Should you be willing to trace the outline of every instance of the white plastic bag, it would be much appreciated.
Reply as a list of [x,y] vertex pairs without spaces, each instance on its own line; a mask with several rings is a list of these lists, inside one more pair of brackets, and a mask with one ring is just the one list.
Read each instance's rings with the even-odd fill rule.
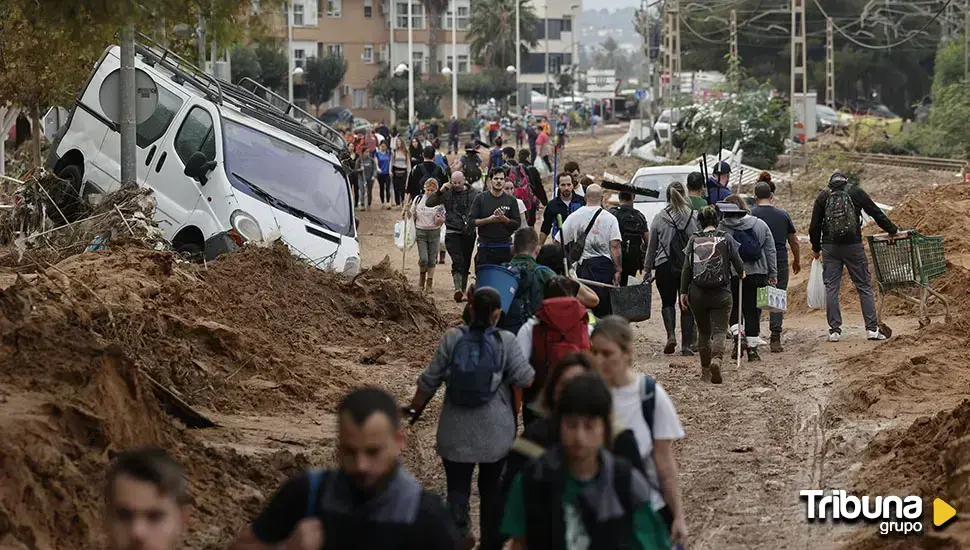
[[442,225],[440,233],[440,246],[443,247],[445,246],[446,238],[446,226]]
[[404,234],[405,228],[405,220],[399,220],[395,223],[394,230],[394,244],[400,249],[404,249],[405,245],[409,249],[413,247],[416,241],[416,230],[413,222],[407,222],[407,235]]
[[534,166],[543,178],[551,174],[551,170],[549,166],[546,165],[545,161],[541,157],[537,157]]
[[823,266],[821,261],[816,259],[811,263],[810,275],[807,288],[807,301],[809,309],[821,309],[825,307],[826,299],[826,291],[823,276]]

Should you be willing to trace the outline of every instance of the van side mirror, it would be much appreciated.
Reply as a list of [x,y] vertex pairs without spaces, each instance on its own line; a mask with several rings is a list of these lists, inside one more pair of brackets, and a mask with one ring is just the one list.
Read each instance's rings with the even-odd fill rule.
[[208,161],[203,153],[197,151],[192,154],[187,162],[183,174],[197,180],[203,187],[207,182],[207,173],[216,167],[216,161]]

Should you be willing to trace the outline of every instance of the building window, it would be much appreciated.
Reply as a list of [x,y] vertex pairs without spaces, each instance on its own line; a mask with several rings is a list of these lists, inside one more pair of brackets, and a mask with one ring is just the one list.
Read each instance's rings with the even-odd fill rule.
[[297,67],[305,68],[306,64],[306,53],[304,49],[294,49],[293,54],[294,62],[294,66]]
[[[548,22],[549,40],[560,40],[564,25],[564,20],[560,19],[549,19]],[[536,21],[536,36],[537,40],[544,40],[546,37],[546,20],[540,19]]]
[[326,13],[328,17],[341,17],[342,0],[327,0]]
[[328,108],[332,108],[339,107],[341,102],[341,97],[339,91],[339,87],[333,91],[330,98],[328,102]]
[[572,19],[570,18],[564,18],[562,21],[562,32],[572,32]]
[[[413,19],[412,24],[414,29],[425,29],[424,6],[420,3],[412,3],[412,11]],[[407,18],[408,4],[399,2],[397,5],[397,28],[407,28],[408,22]]]
[[364,51],[362,57],[363,62],[369,64],[374,62],[374,47],[372,44],[364,45]]
[[367,108],[368,106],[367,89],[353,89],[353,108],[357,109],[362,108]]
[[342,44],[327,44],[326,49],[328,56],[342,57]]
[[304,26],[304,5],[301,3],[293,3],[292,8],[292,17],[294,26]]
[[364,18],[372,18],[373,14],[373,0],[364,0]]
[[[457,25],[458,30],[467,30],[469,23],[469,7],[465,6],[458,6],[458,18]],[[442,19],[441,29],[451,30],[452,28],[453,13],[449,5],[449,9],[441,15]]]
[[420,75],[424,73],[423,60],[424,59],[423,52],[413,52],[413,64],[415,75]]
[[458,73],[465,73],[469,72],[469,59],[468,55],[458,55]]

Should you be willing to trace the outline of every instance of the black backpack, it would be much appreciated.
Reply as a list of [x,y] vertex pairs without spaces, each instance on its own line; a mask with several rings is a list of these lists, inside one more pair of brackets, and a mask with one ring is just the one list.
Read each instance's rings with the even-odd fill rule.
[[859,232],[859,217],[853,200],[848,192],[848,185],[834,189],[830,189],[826,198],[825,205],[824,223],[829,237],[836,243],[853,237]]
[[730,253],[728,239],[732,238],[721,231],[703,232],[695,235],[691,252],[692,272],[692,283],[698,287],[707,289],[714,288],[722,288],[728,285],[731,279],[730,268]]
[[666,253],[672,272],[677,273],[681,273],[686,262],[686,248],[689,242],[690,236],[687,232],[694,215],[692,210],[683,228],[678,227],[671,217],[665,218],[665,222],[674,229],[674,234],[670,242],[669,246],[661,243]]
[[627,208],[617,207],[609,211],[617,218],[621,234],[623,251],[624,255],[633,251],[638,253],[643,240],[643,233],[647,231],[645,219],[641,213],[633,208]]
[[483,173],[479,166],[479,158],[477,154],[472,156],[466,155],[461,157],[462,171],[468,185],[470,185],[483,179]]
[[734,232],[734,238],[739,244],[739,255],[743,262],[748,263],[757,263],[762,257],[762,244],[753,229],[739,230]]

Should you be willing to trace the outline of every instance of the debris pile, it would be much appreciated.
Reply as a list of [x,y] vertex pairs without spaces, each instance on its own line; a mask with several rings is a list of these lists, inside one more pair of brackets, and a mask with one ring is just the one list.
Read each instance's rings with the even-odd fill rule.
[[[296,456],[288,451],[242,457],[231,446],[207,444],[206,431],[185,430],[185,416],[159,395],[174,398],[201,413],[213,415],[305,415],[308,407],[332,412],[341,394],[365,382],[398,387],[413,383],[413,371],[399,367],[400,361],[416,363],[430,355],[445,324],[433,304],[384,263],[353,278],[306,267],[281,244],[267,248],[246,248],[203,266],[184,262],[173,252],[146,249],[142,243],[113,243],[108,249],[78,254],[36,270],[34,277],[19,276],[0,296],[0,429],[6,435],[0,443],[0,460],[11,481],[0,486],[0,538],[17,546],[88,548],[103,547],[99,532],[101,500],[98,483],[113,452],[138,445],[160,445],[169,449],[186,465],[198,503],[188,548],[224,547],[237,528],[254,514],[287,472],[330,461],[325,442]],[[380,342],[388,348],[391,365],[360,367],[359,355]],[[176,413],[183,423],[162,412]]]

